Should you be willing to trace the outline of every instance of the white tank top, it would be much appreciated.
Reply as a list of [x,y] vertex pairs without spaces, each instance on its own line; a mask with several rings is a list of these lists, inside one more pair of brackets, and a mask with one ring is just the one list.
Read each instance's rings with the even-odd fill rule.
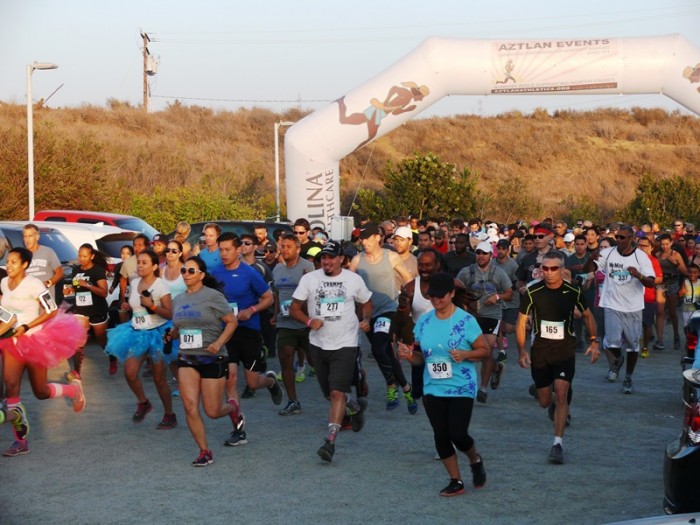
[[414,323],[424,314],[434,309],[432,303],[422,295],[420,288],[420,275],[415,280],[414,294],[412,304],[412,316]]

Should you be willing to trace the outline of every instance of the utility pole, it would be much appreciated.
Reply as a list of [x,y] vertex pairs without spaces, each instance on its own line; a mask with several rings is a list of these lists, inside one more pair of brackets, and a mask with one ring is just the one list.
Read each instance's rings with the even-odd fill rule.
[[142,50],[143,58],[143,107],[148,114],[149,97],[148,74],[149,59],[150,53],[148,49],[148,44],[150,41],[148,34],[142,31],[141,35],[143,42],[143,52]]

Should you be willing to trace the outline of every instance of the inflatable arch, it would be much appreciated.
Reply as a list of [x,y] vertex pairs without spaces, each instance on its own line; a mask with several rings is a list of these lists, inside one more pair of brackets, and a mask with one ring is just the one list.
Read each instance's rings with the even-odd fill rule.
[[644,94],[661,93],[700,115],[700,50],[678,34],[658,37],[614,39],[472,40],[431,37],[386,70],[327,106],[305,117],[288,130],[285,137],[287,216],[292,220],[306,216],[312,224],[328,230],[332,216],[340,215],[339,162],[342,157],[391,131],[447,95],[546,94]]

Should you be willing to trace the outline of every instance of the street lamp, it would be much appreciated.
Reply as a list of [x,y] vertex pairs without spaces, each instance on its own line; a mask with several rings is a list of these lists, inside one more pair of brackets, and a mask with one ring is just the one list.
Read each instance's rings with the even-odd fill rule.
[[274,135],[275,157],[275,173],[276,195],[276,219],[278,223],[281,219],[280,194],[280,181],[279,158],[279,128],[282,126],[291,126],[296,122],[288,121],[280,121],[274,123]]
[[33,140],[33,107],[31,91],[31,78],[34,70],[39,70],[56,69],[58,66],[52,63],[41,63],[35,62],[26,66],[26,71],[27,85],[26,89],[27,101],[27,132],[28,154],[28,182],[29,204],[29,220],[32,221],[34,214],[34,163]]

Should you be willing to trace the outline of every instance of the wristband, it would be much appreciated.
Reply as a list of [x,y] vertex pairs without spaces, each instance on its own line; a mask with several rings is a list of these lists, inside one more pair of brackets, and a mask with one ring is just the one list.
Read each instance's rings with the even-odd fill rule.
[[23,324],[21,325],[20,326],[20,327],[24,328],[24,332],[27,333],[30,329],[30,328],[27,324]]
[[251,307],[250,307],[253,311],[255,314],[257,311],[257,309],[255,305],[251,305]]
[[310,327],[312,320],[313,319],[309,318],[306,323],[306,327]]

